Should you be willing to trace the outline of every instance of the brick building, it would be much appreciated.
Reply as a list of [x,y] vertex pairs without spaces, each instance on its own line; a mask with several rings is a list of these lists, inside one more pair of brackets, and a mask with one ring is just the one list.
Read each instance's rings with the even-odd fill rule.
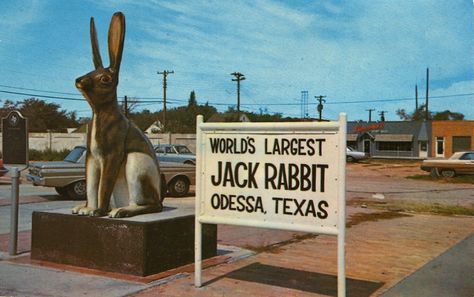
[[432,127],[431,143],[433,144],[431,147],[431,157],[450,157],[456,151],[474,150],[474,121],[468,121],[464,120],[462,121],[432,121],[431,125]]

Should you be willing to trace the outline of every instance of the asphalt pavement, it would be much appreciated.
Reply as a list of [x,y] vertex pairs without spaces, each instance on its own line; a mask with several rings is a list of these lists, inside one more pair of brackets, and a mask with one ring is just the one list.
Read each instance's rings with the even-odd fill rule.
[[466,238],[409,276],[382,295],[384,297],[410,297],[414,296],[421,297],[443,297],[447,296],[460,297],[474,297],[474,233]]
[[[321,284],[309,284],[302,280],[292,279],[307,274],[317,281],[329,278],[332,285],[334,271],[328,268],[326,252],[331,245],[323,236],[297,239],[293,233],[287,233],[282,237],[278,231],[221,226],[221,254],[226,254],[226,260],[213,267],[204,270],[204,275],[212,279],[203,289],[194,289],[192,270],[181,271],[154,279],[131,279],[123,276],[31,262],[28,252],[12,258],[4,251],[0,253],[0,296],[211,296],[336,296],[334,289],[321,290]],[[399,296],[474,297],[474,226],[472,217],[419,216],[410,214],[389,219],[368,220],[347,230],[348,272],[349,285],[353,285],[355,280],[377,285],[371,290],[356,294],[353,287],[349,287],[348,296],[377,296],[392,297]],[[377,192],[386,195],[415,197],[433,192],[442,199],[449,199],[450,195],[464,195],[462,199],[472,202],[472,186],[441,185],[431,184],[422,190],[412,181],[401,185],[399,180],[369,180],[370,186],[364,185],[362,180],[352,176],[348,183],[348,192],[358,196],[366,194],[368,198]],[[19,230],[25,232],[31,231],[31,213],[36,210],[70,209],[81,202],[60,199],[52,189],[23,184],[20,189],[23,203],[20,207]],[[9,184],[2,184],[0,188],[0,211],[0,239],[6,240],[10,222],[10,208],[7,203],[11,194]],[[248,279],[255,273],[245,267],[258,268],[266,280]],[[247,250],[250,238],[255,241],[252,246],[262,245],[257,253]],[[371,215],[369,210],[350,208],[349,216],[359,213]],[[188,207],[193,207],[193,196],[179,201]],[[363,249],[361,239],[367,240],[367,246],[374,250]],[[230,229],[233,235],[224,241],[226,235]],[[399,258],[403,253],[411,259]],[[354,267],[355,262],[361,267]]]

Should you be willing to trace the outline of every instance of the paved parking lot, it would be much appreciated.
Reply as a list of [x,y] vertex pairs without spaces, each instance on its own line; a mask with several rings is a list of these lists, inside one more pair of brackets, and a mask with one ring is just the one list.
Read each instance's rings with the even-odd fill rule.
[[[301,233],[219,225],[218,241],[222,248],[233,246],[233,252],[222,258],[203,271],[205,286],[199,289],[194,288],[192,266],[164,278],[132,279],[122,275],[112,275],[63,267],[41,266],[28,260],[28,253],[32,211],[59,208],[70,208],[80,202],[61,200],[52,190],[21,185],[20,228],[20,250],[25,253],[13,260],[5,254],[9,228],[9,184],[2,184],[0,188],[0,256],[0,295],[19,296],[97,296],[106,291],[108,296],[212,296],[336,296],[336,259],[335,236],[307,236]],[[457,272],[454,260],[472,250],[472,245],[464,244],[471,241],[474,228],[474,218],[470,216],[444,216],[422,213],[392,211],[381,208],[371,208],[370,202],[384,203],[413,202],[425,204],[438,204],[444,206],[457,205],[467,209],[474,209],[474,185],[431,182],[406,179],[408,175],[423,174],[415,164],[389,164],[388,163],[348,164],[348,219],[346,250],[348,296],[413,296],[409,291],[420,281],[443,284],[435,279],[449,268],[449,275],[454,276]],[[447,296],[445,292],[455,292],[463,294],[474,289],[469,281],[463,291],[455,291],[447,285],[442,287],[448,291],[437,290],[441,295],[424,295],[429,296]],[[474,273],[474,263],[458,271],[464,276]],[[178,202],[192,206],[194,197],[188,197]],[[436,275],[430,267],[435,267],[441,272]]]

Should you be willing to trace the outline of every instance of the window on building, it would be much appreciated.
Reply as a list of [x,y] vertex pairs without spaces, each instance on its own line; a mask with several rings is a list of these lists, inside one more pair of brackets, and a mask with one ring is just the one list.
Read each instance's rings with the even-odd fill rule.
[[436,156],[444,156],[444,137],[436,137]]
[[470,150],[471,148],[471,136],[453,136],[453,144],[452,151],[455,152]]
[[382,151],[412,151],[412,142],[377,142],[377,150]]

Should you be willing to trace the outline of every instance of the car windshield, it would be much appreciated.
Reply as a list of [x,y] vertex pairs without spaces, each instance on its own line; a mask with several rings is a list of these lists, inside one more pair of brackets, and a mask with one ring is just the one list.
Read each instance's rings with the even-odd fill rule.
[[448,159],[452,160],[456,160],[460,159],[460,157],[465,153],[463,152],[457,152],[455,153]]
[[76,147],[65,157],[64,161],[70,162],[73,163],[77,163],[79,159],[83,154],[85,150],[85,148],[81,147]]
[[177,146],[175,147],[178,153],[181,154],[191,154],[191,151],[185,146]]

